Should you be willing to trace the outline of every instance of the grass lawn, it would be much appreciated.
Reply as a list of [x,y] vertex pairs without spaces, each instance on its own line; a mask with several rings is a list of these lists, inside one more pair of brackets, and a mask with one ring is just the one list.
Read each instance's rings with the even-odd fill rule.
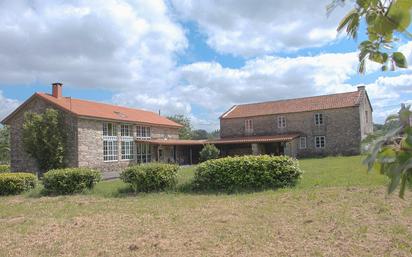
[[125,184],[118,180],[101,182],[92,191],[82,195],[53,197],[39,197],[39,189],[20,196],[0,197],[0,256],[412,256],[412,194],[407,191],[406,200],[401,200],[396,195],[386,196],[386,177],[376,174],[367,174],[361,163],[361,157],[334,157],[330,158],[301,160],[301,167],[305,172],[302,180],[295,188],[236,194],[184,192],[185,186],[193,176],[193,168],[183,168],[179,174],[179,189],[173,192],[130,195]]

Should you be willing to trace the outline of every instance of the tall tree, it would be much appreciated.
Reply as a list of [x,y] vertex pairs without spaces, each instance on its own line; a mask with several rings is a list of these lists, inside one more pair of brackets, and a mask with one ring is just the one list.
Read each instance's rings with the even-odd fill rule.
[[183,127],[179,129],[179,138],[182,139],[191,139],[192,137],[192,128],[191,123],[189,118],[184,115],[180,114],[177,115],[169,116],[168,119],[172,120],[179,124],[183,125]]
[[[368,59],[374,62],[381,64],[382,71],[391,70],[398,68],[407,68],[407,62],[405,56],[400,52],[394,50],[394,44],[398,41],[400,36],[405,36],[411,39],[411,34],[407,30],[411,21],[412,0],[356,0],[354,8],[342,19],[337,28],[338,32],[345,31],[349,37],[356,39],[361,28],[360,24],[364,21],[366,25],[366,34],[368,38],[359,44],[359,72],[364,74],[366,67],[366,60]],[[346,3],[349,0],[334,0],[331,4],[327,6],[327,11],[330,12],[339,5]]]
[[9,143],[10,138],[9,134],[10,134],[9,128],[6,126],[2,127],[0,127],[0,164],[3,163],[9,163],[10,159],[10,141]]
[[26,152],[36,160],[41,172],[47,172],[47,170],[65,167],[65,159],[67,148],[67,132],[63,116],[61,112],[54,109],[46,109],[44,113],[40,114],[29,112],[25,113],[23,128],[23,142]]

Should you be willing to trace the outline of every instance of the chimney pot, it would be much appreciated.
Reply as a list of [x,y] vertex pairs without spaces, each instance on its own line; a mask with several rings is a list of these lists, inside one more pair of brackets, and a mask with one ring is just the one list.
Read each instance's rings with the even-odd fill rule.
[[62,96],[62,90],[63,84],[61,83],[53,83],[52,86],[52,93],[53,97],[57,98],[61,98]]
[[358,91],[365,91],[365,86],[358,86],[357,89],[358,87]]

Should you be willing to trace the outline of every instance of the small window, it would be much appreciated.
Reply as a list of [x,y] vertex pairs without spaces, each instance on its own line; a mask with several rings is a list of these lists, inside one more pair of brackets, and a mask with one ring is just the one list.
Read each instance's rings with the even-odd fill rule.
[[315,139],[315,147],[318,148],[324,148],[325,146],[325,136],[316,136]]
[[278,128],[286,128],[286,120],[285,116],[281,116],[277,117]]
[[319,113],[316,113],[314,117],[315,119],[315,125],[323,125],[324,123],[323,114]]
[[127,124],[122,124],[121,127],[121,136],[124,137],[130,137],[134,136],[132,134],[132,126]]
[[300,137],[300,149],[306,149],[307,147],[307,138],[305,137]]
[[103,123],[103,136],[117,136],[117,128],[116,124],[110,123]]
[[136,127],[137,131],[137,138],[142,139],[150,139],[151,137],[151,131],[150,127],[144,126],[138,126]]
[[253,121],[250,119],[246,120],[245,121],[245,132],[248,133],[253,133]]
[[369,121],[368,112],[366,109],[365,114],[365,122],[368,123]]

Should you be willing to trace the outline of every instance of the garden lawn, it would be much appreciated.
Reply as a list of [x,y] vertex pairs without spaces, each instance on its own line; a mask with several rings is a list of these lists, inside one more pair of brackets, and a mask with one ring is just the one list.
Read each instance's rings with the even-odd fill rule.
[[21,196],[0,197],[0,256],[412,256],[412,194],[408,192],[404,201],[394,195],[386,196],[387,178],[375,173],[367,174],[360,157],[332,157],[330,158],[301,160],[300,164],[305,173],[300,183],[294,188],[248,193],[231,194],[215,193],[191,193],[187,187],[193,177],[193,168],[183,168],[179,173],[179,188],[174,192],[130,195],[127,185],[118,180],[101,182],[93,190],[82,195],[53,197],[39,197],[40,188]]

